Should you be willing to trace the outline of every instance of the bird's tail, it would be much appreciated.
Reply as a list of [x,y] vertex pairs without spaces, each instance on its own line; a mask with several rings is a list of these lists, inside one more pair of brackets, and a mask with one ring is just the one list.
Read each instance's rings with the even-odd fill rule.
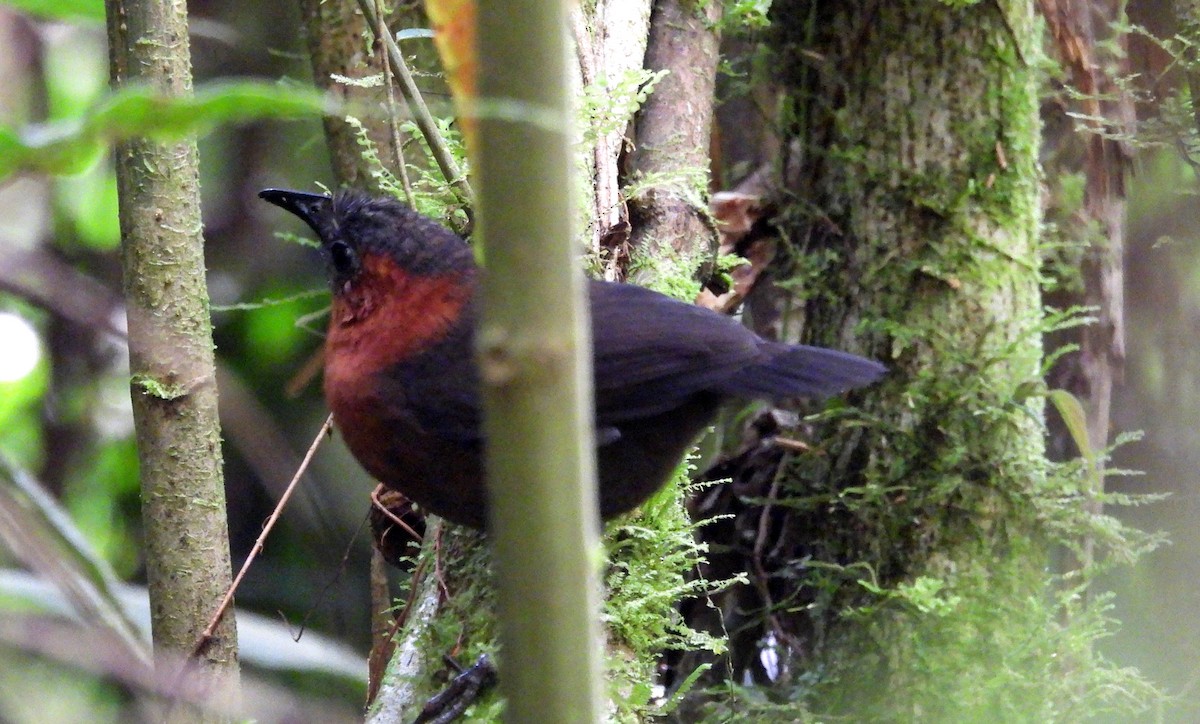
[[825,397],[874,382],[886,372],[886,367],[878,362],[844,352],[817,347],[770,343],[764,348],[765,360],[749,366],[722,382],[718,389],[722,393],[745,398],[778,399],[800,397]]

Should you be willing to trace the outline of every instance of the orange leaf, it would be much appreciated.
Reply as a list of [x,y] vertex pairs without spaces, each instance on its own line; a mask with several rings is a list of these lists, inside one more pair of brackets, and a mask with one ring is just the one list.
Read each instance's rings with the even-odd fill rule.
[[459,115],[459,122],[471,157],[475,159],[476,119],[471,111],[476,97],[477,62],[476,53],[476,0],[425,0],[425,8],[434,32],[434,43],[442,62],[453,99]]

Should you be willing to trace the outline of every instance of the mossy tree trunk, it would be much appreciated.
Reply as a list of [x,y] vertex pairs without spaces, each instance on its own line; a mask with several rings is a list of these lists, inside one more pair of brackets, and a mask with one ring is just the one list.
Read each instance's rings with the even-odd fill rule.
[[[699,261],[711,256],[716,246],[716,233],[707,211],[709,154],[714,107],[713,102],[719,55],[719,31],[722,3],[700,3],[689,0],[659,0],[654,3],[645,63],[650,70],[667,73],[639,111],[630,162],[635,183],[642,178],[663,179],[630,199],[631,243],[644,258],[633,261],[649,262],[630,276],[633,282],[654,287],[664,272],[692,276]],[[680,269],[662,269],[662,260],[675,262]]]
[[[116,150],[124,289],[127,310],[133,408],[139,458],[147,572],[155,650],[174,662],[192,652],[231,582],[213,344],[203,253],[197,148],[194,139],[171,143],[142,139],[119,144]],[[185,96],[193,91],[185,4],[111,0],[106,4],[112,85],[118,87],[142,83],[169,97]],[[219,699],[236,698],[238,664],[235,620],[231,609],[201,650],[201,663],[211,679],[204,684]]]
[[[780,475],[762,477],[751,493],[772,502],[742,511],[745,565],[755,582],[741,593],[738,608],[757,611],[760,622],[735,638],[734,664],[765,682],[781,686],[812,712],[874,718],[952,720],[1019,711],[1034,715],[1053,705],[1037,688],[1055,667],[1050,607],[1042,605],[1045,559],[1035,498],[1046,477],[1040,383],[1042,314],[1039,299],[1038,26],[1031,2],[957,3],[917,0],[883,3],[803,2],[787,0],[772,5],[775,68],[784,69],[781,123],[788,149],[780,167],[780,197],[786,200],[778,225],[790,247],[774,273],[788,281],[755,291],[776,296],[753,301],[761,331],[872,356],[892,368],[884,384],[849,398],[853,405],[826,408],[808,452],[783,456]],[[780,655],[779,665],[763,665],[762,648]]]
[[[298,0],[303,32],[310,55],[315,85],[353,108],[356,102],[365,107],[382,105],[379,89],[358,87],[337,82],[334,77],[365,78],[381,72],[379,52],[372,53],[368,38],[372,37],[355,0]],[[341,116],[328,115],[323,119],[334,176],[339,185],[378,191],[380,186],[372,173],[370,162],[362,154],[358,131]],[[388,125],[376,116],[361,119],[364,131],[377,148],[381,159],[391,160],[397,151],[392,147]]]

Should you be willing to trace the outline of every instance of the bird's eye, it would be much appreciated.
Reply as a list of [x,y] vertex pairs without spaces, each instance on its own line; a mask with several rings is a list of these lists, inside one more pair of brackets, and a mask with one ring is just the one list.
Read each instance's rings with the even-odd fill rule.
[[357,271],[358,265],[358,259],[354,250],[347,243],[340,241],[334,241],[329,247],[330,258],[333,267],[336,273],[341,276],[347,276],[352,274]]

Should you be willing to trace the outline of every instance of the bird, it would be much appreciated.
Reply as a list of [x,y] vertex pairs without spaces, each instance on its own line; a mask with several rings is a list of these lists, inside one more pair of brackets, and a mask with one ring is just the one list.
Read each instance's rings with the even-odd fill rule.
[[[273,188],[261,190],[259,197],[298,216],[317,236],[333,297],[324,351],[324,394],[338,429],[351,453],[367,472],[426,511],[458,524],[486,530],[488,515],[484,474],[480,374],[473,354],[483,274],[468,243],[448,229],[392,197],[350,189],[327,195]],[[845,352],[763,339],[734,318],[631,284],[592,280],[588,281],[592,335],[599,513],[606,520],[633,509],[661,487],[725,402],[732,399],[774,401],[827,396],[872,383],[887,371],[883,364]]]

